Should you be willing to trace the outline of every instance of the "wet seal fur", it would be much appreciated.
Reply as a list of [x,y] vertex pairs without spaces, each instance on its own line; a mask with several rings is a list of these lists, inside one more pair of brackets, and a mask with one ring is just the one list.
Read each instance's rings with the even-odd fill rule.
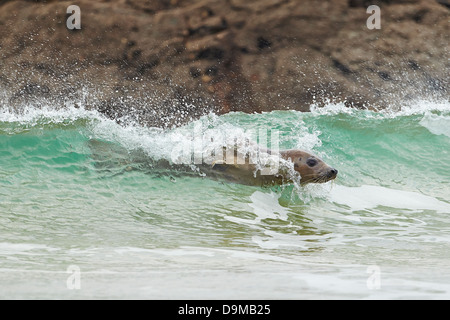
[[[255,186],[280,185],[292,183],[296,181],[303,185],[310,183],[324,183],[337,178],[338,170],[329,166],[321,159],[305,151],[294,149],[281,151],[275,154],[279,157],[280,161],[277,171],[267,174],[262,174],[261,168],[254,164],[237,164],[243,163],[242,158],[239,163],[236,154],[233,163],[225,163],[225,161],[215,161],[210,165],[204,164],[200,165],[200,170],[210,177],[218,179],[222,179],[236,183]],[[271,150],[264,151],[270,155],[274,154]],[[293,166],[294,172],[292,172],[292,166],[289,166],[289,161]],[[295,173],[299,174],[298,178]]]
[[[171,177],[188,175],[189,176],[202,176],[216,180],[225,181],[253,186],[271,186],[287,184],[298,182],[302,185],[310,183],[324,183],[337,178],[338,171],[328,165],[318,157],[305,151],[293,149],[276,152],[269,149],[264,149],[257,147],[253,148],[265,156],[274,156],[278,161],[275,171],[262,172],[265,166],[250,164],[249,156],[238,152],[234,153],[233,163],[226,163],[226,160],[207,161],[193,166],[188,164],[177,164],[165,159],[153,160],[142,150],[130,151],[118,145],[91,139],[89,145],[97,167],[107,170],[119,167],[126,171],[135,170],[140,170],[159,175],[167,175]],[[226,149],[224,146],[224,154]]]

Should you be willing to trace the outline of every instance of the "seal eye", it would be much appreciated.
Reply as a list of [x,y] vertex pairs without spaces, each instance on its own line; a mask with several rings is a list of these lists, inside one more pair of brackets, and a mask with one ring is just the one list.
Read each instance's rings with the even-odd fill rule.
[[317,160],[313,158],[309,158],[306,162],[306,164],[310,167],[315,167],[313,166],[317,165],[318,161]]

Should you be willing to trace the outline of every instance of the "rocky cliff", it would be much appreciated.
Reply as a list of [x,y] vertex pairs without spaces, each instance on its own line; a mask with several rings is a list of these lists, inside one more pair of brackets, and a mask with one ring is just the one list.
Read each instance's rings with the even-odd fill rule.
[[[73,103],[98,110],[120,121],[137,120],[146,125],[158,126],[177,125],[211,111],[218,113],[233,111],[255,112],[283,109],[307,110],[312,102],[320,103],[327,99],[342,101],[351,106],[376,108],[403,103],[422,97],[448,97],[449,65],[449,1],[421,0],[199,0],[10,1],[0,0],[0,103],[2,107],[19,109],[28,104],[60,106]],[[365,23],[370,16],[366,11],[372,3],[381,8],[381,29],[369,29]],[[81,29],[68,30],[66,22],[71,15],[67,10],[73,4],[80,7]]]

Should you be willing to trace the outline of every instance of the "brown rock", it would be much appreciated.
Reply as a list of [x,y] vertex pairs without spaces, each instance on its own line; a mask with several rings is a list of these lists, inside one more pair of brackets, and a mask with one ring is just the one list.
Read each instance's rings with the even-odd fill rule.
[[[419,97],[448,97],[448,28],[449,10],[443,1],[419,0],[381,0],[377,1],[349,0],[324,1],[304,0],[170,0],[148,1],[144,0],[76,1],[81,10],[81,30],[67,30],[66,25],[68,1],[20,1],[0,1],[0,104],[8,108],[21,108],[31,102],[35,105],[48,104],[59,106],[77,102],[98,110],[122,122],[137,120],[146,125],[159,126],[179,125],[210,111],[221,113],[232,111],[256,112],[277,109],[308,110],[311,103],[332,99],[356,106],[384,107]],[[369,30],[366,26],[368,4],[378,4],[381,9],[381,30]]]

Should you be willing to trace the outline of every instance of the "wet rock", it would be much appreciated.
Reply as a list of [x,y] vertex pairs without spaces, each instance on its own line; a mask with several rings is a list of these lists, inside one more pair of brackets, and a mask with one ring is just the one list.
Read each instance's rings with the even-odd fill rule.
[[[334,1],[294,0],[160,0],[150,1],[142,0],[76,1],[81,10],[82,29],[77,31],[68,30],[66,24],[68,3],[59,1],[19,1],[0,1],[0,104],[19,107],[31,101],[36,105],[47,103],[60,105],[74,103],[97,109],[110,117],[155,126],[179,125],[211,111],[222,113],[233,111],[256,112],[280,109],[309,110],[310,103],[320,103],[329,99],[342,102],[355,107],[384,107],[390,104],[401,103],[404,98],[433,96],[448,98],[448,6],[446,1],[413,0],[338,0]],[[372,3],[381,7],[381,29],[368,30],[366,7]]]

